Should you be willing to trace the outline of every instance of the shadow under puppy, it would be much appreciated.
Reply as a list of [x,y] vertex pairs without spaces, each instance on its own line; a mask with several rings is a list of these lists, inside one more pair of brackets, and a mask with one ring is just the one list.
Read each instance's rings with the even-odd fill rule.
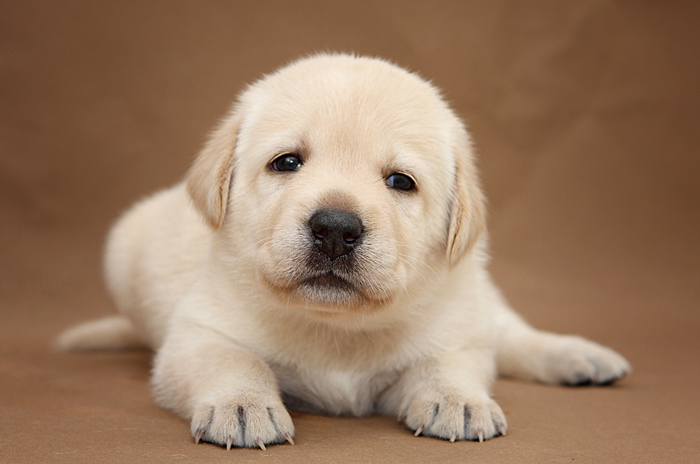
[[451,440],[483,440],[507,433],[506,418],[488,393],[497,374],[554,384],[607,384],[624,377],[630,368],[626,360],[614,351],[578,337],[535,331],[510,309],[493,284],[486,269],[487,258],[484,203],[467,131],[433,86],[417,76],[379,59],[323,54],[297,61],[247,88],[208,141],[183,182],[139,202],[121,218],[110,233],[106,254],[106,279],[120,315],[80,325],[63,333],[58,342],[65,349],[112,349],[146,345],[156,351],[152,381],[156,402],[190,421],[194,440],[247,448],[293,440],[294,426],[285,406],[326,413],[360,415],[377,412],[398,417],[416,433]]

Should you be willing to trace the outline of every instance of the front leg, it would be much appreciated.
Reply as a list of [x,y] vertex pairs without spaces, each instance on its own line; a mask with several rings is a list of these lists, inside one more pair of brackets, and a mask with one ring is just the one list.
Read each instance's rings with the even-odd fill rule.
[[288,441],[293,444],[294,427],[290,416],[282,402],[274,375],[264,361],[252,353],[237,345],[234,341],[215,330],[201,327],[190,321],[183,319],[174,321],[163,345],[158,351],[155,361],[152,382],[156,401],[162,406],[191,421],[191,431],[196,443],[203,441],[228,447],[259,447],[265,450],[265,445]]
[[451,440],[482,440],[506,434],[507,424],[501,408],[489,397],[489,391],[495,376],[495,367],[494,354],[489,350],[463,350],[445,354],[439,358],[430,358],[424,360],[405,371],[397,383],[384,393],[380,401],[380,410],[386,414],[398,416],[417,436],[421,434]]

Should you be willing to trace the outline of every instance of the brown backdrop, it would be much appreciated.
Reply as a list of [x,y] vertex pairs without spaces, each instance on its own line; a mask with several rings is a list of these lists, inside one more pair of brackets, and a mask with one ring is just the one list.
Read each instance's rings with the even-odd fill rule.
[[[695,1],[415,1],[393,2],[56,1],[0,2],[0,448],[0,462],[572,462],[697,462],[699,453],[700,301],[700,106],[700,12]],[[148,392],[148,353],[67,355],[49,351],[50,341],[63,327],[113,311],[101,280],[100,255],[105,233],[116,216],[134,200],[181,177],[206,134],[244,84],[298,56],[321,50],[342,50],[387,57],[433,80],[470,125],[478,148],[484,182],[490,201],[494,275],[514,305],[537,326],[557,331],[579,333],[614,347],[629,358],[636,371],[625,383],[609,388],[557,388],[500,380],[494,391],[510,422],[509,436],[484,443],[451,443],[415,437],[391,418],[330,418],[296,414],[297,445],[227,452],[211,445],[194,446],[186,423],[153,405]]]

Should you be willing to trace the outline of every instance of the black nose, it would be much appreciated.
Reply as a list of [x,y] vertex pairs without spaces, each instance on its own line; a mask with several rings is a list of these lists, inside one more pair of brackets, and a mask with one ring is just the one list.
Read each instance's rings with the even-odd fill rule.
[[359,242],[363,231],[363,225],[359,216],[350,212],[338,210],[319,210],[314,213],[309,220],[309,224],[314,240],[314,244],[317,249],[326,255],[332,260],[344,255],[349,254]]

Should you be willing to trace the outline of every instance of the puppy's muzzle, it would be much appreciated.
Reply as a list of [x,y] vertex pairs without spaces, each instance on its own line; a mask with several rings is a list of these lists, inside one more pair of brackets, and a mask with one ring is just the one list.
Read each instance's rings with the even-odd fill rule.
[[364,231],[362,222],[359,216],[347,211],[322,209],[315,212],[308,221],[314,241],[314,245],[317,250],[327,256],[332,261],[342,256],[350,254],[361,241]]

